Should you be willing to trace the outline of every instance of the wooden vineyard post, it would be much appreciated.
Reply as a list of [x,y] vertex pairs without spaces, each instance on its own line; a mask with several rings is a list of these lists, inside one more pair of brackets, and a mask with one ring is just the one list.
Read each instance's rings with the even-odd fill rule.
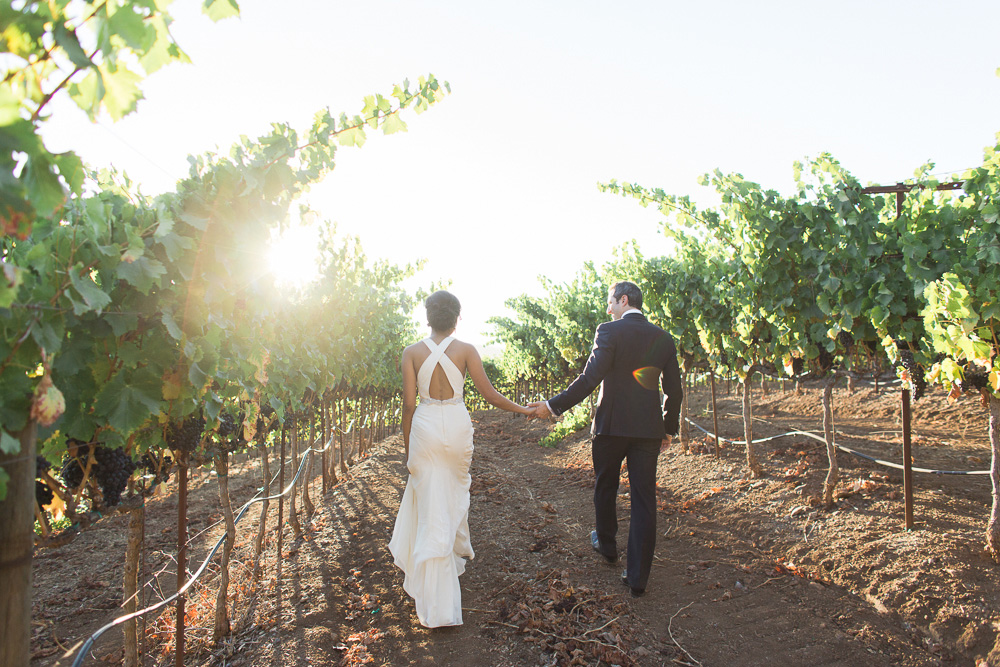
[[[299,520],[297,508],[296,497],[298,493],[298,480],[293,478],[291,485],[291,492],[289,496],[289,521],[292,528],[294,538],[300,537],[303,531]],[[298,433],[299,429],[298,416],[291,418],[290,431],[291,459],[293,465],[292,470],[297,472],[299,465],[299,452]]]
[[352,458],[349,463],[353,464],[356,460],[360,460],[363,456],[361,436],[362,425],[360,410],[360,400],[354,399],[352,407],[352,425],[351,429],[353,434]]
[[[146,582],[147,570],[145,540],[145,529],[146,525],[145,510],[145,496],[142,503],[141,510],[143,515],[140,539],[140,550],[141,562],[138,581],[143,585],[138,592],[139,599],[139,603],[143,608],[148,606],[148,595],[146,592],[147,583]],[[146,615],[142,615],[139,620],[141,625],[141,631],[138,636],[139,640],[139,656],[144,656],[146,651],[147,621]],[[162,467],[162,456],[160,464]]]
[[[142,599],[139,592],[139,566],[144,530],[144,497],[142,504],[129,512],[129,519],[123,585],[124,611],[128,614],[134,613],[139,607]],[[136,667],[140,664],[139,659],[139,651],[138,620],[134,618],[124,623],[124,640],[125,646],[123,664],[127,667]]]
[[742,384],[743,394],[743,407],[744,429],[746,444],[746,458],[751,477],[757,478],[761,476],[762,472],[753,443],[752,422],[751,385],[752,374],[757,370],[755,366],[751,366]]
[[264,540],[266,534],[267,516],[270,502],[267,498],[271,495],[270,485],[271,481],[266,440],[266,434],[258,433],[261,463],[263,496],[258,532],[255,540],[254,555],[253,576],[255,581],[259,580],[262,572],[262,567],[261,563]]
[[359,458],[365,458],[368,454],[371,425],[370,399],[367,394],[363,394],[359,400],[359,413],[363,416],[365,427],[360,430]]
[[991,448],[991,459],[990,474],[992,490],[992,506],[986,532],[986,541],[987,547],[994,561],[1000,562],[1000,399],[991,393],[987,397],[990,412],[989,429]]
[[362,394],[356,401],[356,412],[357,416],[356,420],[357,436],[357,451],[359,460],[363,459],[367,454],[366,439],[366,427],[368,415],[365,395]]
[[0,665],[15,667],[28,667],[31,656],[32,584],[33,516],[36,464],[36,422],[31,419],[19,434],[20,448],[18,452],[7,454],[0,451],[0,463],[9,475],[6,499],[0,503],[0,624]]
[[903,469],[904,493],[904,520],[906,530],[912,530],[914,526],[913,513],[913,489],[911,447],[911,422],[910,393],[909,389],[904,388],[901,393]]
[[230,559],[236,536],[235,520],[232,508],[228,487],[229,453],[223,450],[216,454],[215,461],[220,499],[224,514],[226,529],[226,535],[220,568],[221,573],[215,613],[213,639],[217,642],[222,638],[230,634],[231,628],[227,605],[230,576]]
[[[186,452],[182,452],[178,457],[178,518],[177,541],[177,579],[176,583],[178,591],[183,586],[186,580],[187,540],[187,523],[188,457]],[[175,667],[184,667],[185,611],[185,594],[177,597],[176,606],[175,637]]]
[[324,397],[320,399],[319,406],[320,436],[322,445],[323,445],[320,462],[321,466],[322,490],[324,496],[329,488],[329,472],[327,462],[328,458],[325,446],[327,439],[327,403]]
[[377,415],[375,403],[375,395],[370,393],[367,402],[367,410],[368,416],[367,418],[369,426],[368,431],[368,441],[366,447],[366,453],[369,453],[375,442]]
[[711,391],[713,420],[715,439],[715,455],[717,460],[721,458],[720,447],[720,438],[717,411],[716,391],[714,370],[710,370]]
[[308,417],[309,422],[308,441],[304,456],[309,456],[309,461],[306,467],[306,473],[303,482],[302,499],[307,521],[313,515],[315,508],[310,496],[309,492],[315,458],[310,450],[315,444],[315,425],[314,414]]
[[832,389],[836,379],[836,375],[824,386],[822,401],[824,411],[823,422],[829,465],[828,472],[824,486],[824,503],[829,510],[833,505],[833,492],[839,479],[839,470],[835,442],[832,402]]
[[340,447],[340,462],[341,474],[346,476],[348,471],[347,464],[347,456],[345,448],[344,427],[346,416],[346,398],[342,398],[338,415],[338,436]]
[[276,570],[275,581],[277,604],[277,611],[280,621],[281,601],[281,572],[282,558],[284,499],[285,459],[286,429],[284,421],[281,428],[280,445],[279,490],[281,494],[278,499],[278,518],[277,531],[278,529],[276,552]]
[[688,408],[687,399],[690,389],[688,380],[690,375],[685,370],[681,376],[681,382],[684,389],[683,396],[680,408],[679,433],[681,447],[681,451],[686,454],[691,452],[690,444],[689,429],[687,422],[688,414]]
[[336,485],[339,481],[336,468],[337,460],[336,452],[337,448],[334,443],[335,436],[336,420],[335,414],[336,406],[336,401],[328,398],[326,402],[326,408],[327,412],[325,440],[330,443],[329,454],[329,468],[330,482],[331,486]]

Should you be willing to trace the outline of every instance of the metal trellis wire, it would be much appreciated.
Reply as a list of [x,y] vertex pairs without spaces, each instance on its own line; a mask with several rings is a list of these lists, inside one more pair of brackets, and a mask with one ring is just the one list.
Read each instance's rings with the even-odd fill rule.
[[[218,550],[226,540],[225,533],[218,540],[194,575],[177,591],[172,595],[157,603],[146,608],[117,618],[99,629],[89,637],[78,652],[71,667],[80,667],[80,666],[96,640],[107,631],[132,619],[163,608],[182,595],[186,593],[193,583],[199,579]],[[253,503],[277,499],[287,494],[293,489],[312,454],[317,454],[328,450],[335,440],[332,435],[321,450],[311,446],[304,452],[296,474],[286,488],[280,493],[266,497],[254,497],[245,503],[235,517],[234,524],[239,522]]]

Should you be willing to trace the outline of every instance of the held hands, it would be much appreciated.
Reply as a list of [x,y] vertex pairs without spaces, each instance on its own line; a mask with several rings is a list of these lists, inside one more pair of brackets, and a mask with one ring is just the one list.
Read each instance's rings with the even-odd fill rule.
[[528,415],[529,419],[545,419],[552,420],[554,416],[543,401],[535,402],[529,403],[527,407],[532,410]]

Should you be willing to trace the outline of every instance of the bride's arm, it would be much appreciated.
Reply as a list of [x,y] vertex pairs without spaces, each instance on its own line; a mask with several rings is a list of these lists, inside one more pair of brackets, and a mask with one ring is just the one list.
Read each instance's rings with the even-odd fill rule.
[[468,353],[466,357],[468,373],[478,391],[491,405],[509,411],[527,415],[534,413],[531,409],[517,404],[500,394],[493,386],[485,372],[480,355],[474,346],[468,344]]
[[403,391],[402,426],[405,458],[404,462],[408,464],[409,442],[412,420],[416,405],[416,375],[413,364],[411,350],[407,347],[403,352],[402,361]]

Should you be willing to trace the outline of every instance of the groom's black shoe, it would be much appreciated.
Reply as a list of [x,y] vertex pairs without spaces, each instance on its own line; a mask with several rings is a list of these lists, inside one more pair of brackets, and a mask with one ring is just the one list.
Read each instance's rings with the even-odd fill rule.
[[[634,598],[642,597],[645,593],[645,589],[635,588],[629,586],[631,595]],[[622,583],[628,586],[627,569],[622,571],[621,577]]]
[[601,548],[596,530],[593,530],[590,535],[591,542],[593,549],[599,553],[609,563],[615,563],[619,560],[617,555],[611,556],[607,555]]

